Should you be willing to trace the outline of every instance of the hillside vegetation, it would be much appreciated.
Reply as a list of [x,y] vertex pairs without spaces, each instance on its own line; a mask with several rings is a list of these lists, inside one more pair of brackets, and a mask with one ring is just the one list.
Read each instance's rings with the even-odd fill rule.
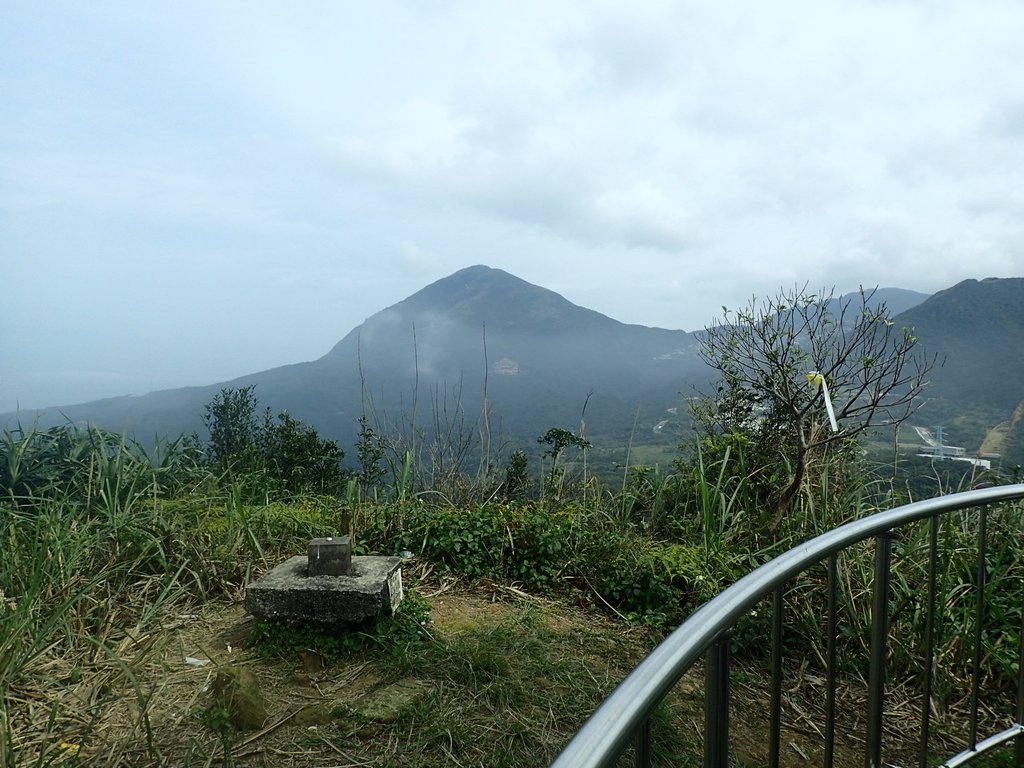
[[[5,555],[0,577],[0,687],[0,752],[6,766],[62,764],[71,758],[82,765],[208,765],[212,758],[234,764],[268,743],[279,752],[262,753],[263,765],[291,765],[289,755],[301,754],[306,765],[338,765],[339,755],[377,765],[443,765],[454,759],[494,765],[544,765],[650,645],[653,630],[670,626],[729,582],[798,539],[873,509],[872,502],[858,489],[823,483],[772,536],[754,524],[742,478],[724,476],[722,464],[704,465],[700,474],[671,481],[638,471],[625,493],[540,501],[487,501],[455,506],[431,502],[430,495],[381,486],[376,501],[278,493],[268,497],[264,478],[218,475],[185,444],[170,445],[156,458],[99,431],[54,430],[5,435],[0,533]],[[405,569],[413,589],[398,617],[362,634],[339,638],[248,624],[236,607],[245,584],[318,536],[343,533],[353,526],[359,552],[416,553]],[[940,712],[955,712],[970,659],[958,638],[971,632],[972,532],[954,521],[944,529],[943,598],[949,609],[936,700]],[[206,687],[215,671],[239,665],[255,671],[275,705],[262,728],[234,724]],[[866,595],[871,578],[870,556],[853,553],[843,561],[843,664],[856,681],[867,639]],[[992,605],[1019,628],[1020,605],[1003,586],[1021,579],[1021,509],[994,514]],[[789,654],[807,656],[813,667],[822,574],[810,573],[792,594]],[[655,731],[668,755],[692,755],[697,749],[686,723],[700,716],[696,681],[675,698]],[[896,549],[894,601],[911,600],[921,591],[923,528],[901,538]],[[894,620],[895,681],[914,666],[921,630],[919,615],[899,613]],[[1000,635],[991,639],[986,686],[996,695],[1014,675],[1016,638]],[[736,635],[736,649],[745,666],[763,663],[766,613],[747,616]],[[414,687],[397,720],[366,714],[394,685]],[[757,755],[757,720],[752,718],[749,748]],[[514,602],[495,617],[494,596]],[[474,599],[451,588],[476,583]],[[551,601],[592,612],[587,618]]]
[[[587,436],[558,425],[534,435],[542,461],[514,452],[500,465],[468,466],[457,459],[460,441],[435,441],[418,451],[414,433],[390,434],[362,419],[352,467],[344,468],[338,445],[288,413],[262,412],[253,388],[227,388],[215,394],[199,412],[210,439],[182,438],[151,448],[95,427],[24,427],[4,431],[0,449],[0,688],[0,765],[239,765],[499,765],[544,765],[657,637],[730,582],[797,542],[915,495],[917,486],[878,477],[861,452],[858,403],[837,391],[835,406],[850,431],[823,432],[822,390],[807,384],[807,362],[790,346],[788,367],[765,372],[795,383],[790,401],[773,401],[758,379],[742,380],[730,358],[720,394],[695,404],[700,431],[663,465],[627,463],[613,488],[592,474]],[[237,607],[245,584],[319,536],[354,534],[356,552],[406,555],[410,593],[396,617],[342,636],[247,621]],[[943,520],[939,601],[945,607],[933,698],[939,727],[956,736],[971,651],[976,532],[966,513]],[[1024,577],[1024,509],[1012,506],[991,510],[988,603],[996,623],[987,638],[983,686],[986,699],[997,701],[1016,680],[1022,605],[1014,590]],[[787,594],[786,651],[796,675],[790,688],[811,714],[819,677],[824,570],[804,573]],[[863,546],[841,557],[839,649],[851,701],[865,671],[873,566]],[[740,684],[749,685],[745,760],[763,762],[762,672],[770,612],[758,610],[742,618],[733,637]],[[902,529],[894,539],[893,606],[912,606],[925,590],[927,529]],[[669,761],[692,759],[699,684],[690,681],[660,715],[654,731]],[[894,610],[890,646],[892,691],[917,675],[925,617],[917,610]],[[250,685],[247,669],[272,701],[245,718],[226,692]],[[883,353],[913,354],[909,335],[889,335],[886,316],[867,313]],[[835,382],[864,362],[863,348],[856,354],[813,362]],[[860,344],[864,336],[828,323],[817,331]],[[783,315],[796,339],[805,332],[795,313]],[[801,312],[813,313],[813,305],[796,296]]]
[[[967,280],[936,294],[926,301],[899,315],[898,321],[914,328],[924,347],[940,354],[941,367],[935,371],[927,395],[927,414],[932,424],[942,424],[958,437],[959,444],[980,447],[988,430],[1012,418],[1012,413],[1024,397],[1024,356],[1018,354],[1024,335],[1024,278]],[[1024,463],[1024,454],[1012,449],[1007,463]]]

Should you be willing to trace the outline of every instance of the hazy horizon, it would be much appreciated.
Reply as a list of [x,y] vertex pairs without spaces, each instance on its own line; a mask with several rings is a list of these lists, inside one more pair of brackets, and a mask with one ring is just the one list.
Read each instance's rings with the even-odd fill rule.
[[6,290],[0,306],[0,411],[51,406],[225,380],[276,366],[315,359],[370,315],[465,266],[488,263],[625,323],[695,331],[730,307],[799,283],[845,292],[876,285],[933,293],[966,278],[1024,276],[1024,202],[1018,170],[1024,163],[1024,5],[986,0],[971,5],[784,1],[763,7],[690,2],[429,4],[180,3],[167,8],[110,0],[74,6],[42,0],[0,5],[0,261]]
[[[76,405],[92,401],[127,396],[140,396],[156,391],[194,386],[208,386],[227,382],[236,378],[278,367],[315,360],[328,353],[332,347],[346,335],[359,327],[361,323],[347,330],[336,339],[327,347],[313,357],[303,360],[287,360],[278,362],[264,368],[240,370],[219,378],[198,379],[183,382],[172,379],[166,386],[157,386],[145,391],[119,392],[111,392],[106,389],[97,397],[87,397],[83,399],[71,399],[58,402],[47,402],[36,405],[17,404],[8,410],[0,409],[0,414],[19,411],[31,411],[53,407]],[[388,305],[380,307],[378,311],[382,311],[399,302],[393,302]],[[895,287],[882,287],[886,289],[906,291],[911,290]],[[712,318],[709,318],[706,324],[711,322]],[[837,291],[836,296],[841,296]],[[585,309],[593,309],[591,306]],[[544,288],[547,286],[538,286]]]

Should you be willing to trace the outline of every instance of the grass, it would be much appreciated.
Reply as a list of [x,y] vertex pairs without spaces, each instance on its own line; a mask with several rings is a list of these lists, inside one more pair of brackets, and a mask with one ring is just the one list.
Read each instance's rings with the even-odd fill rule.
[[[744,464],[742,455],[699,460],[697,474],[644,472],[620,494],[597,494],[558,503],[492,501],[464,506],[430,505],[408,488],[387,504],[308,497],[255,500],[243,478],[214,478],[185,441],[152,452],[101,430],[28,430],[3,434],[0,455],[0,766],[209,764],[211,756],[227,765],[258,755],[264,765],[361,763],[379,765],[544,765],[664,630],[733,580],[794,542],[874,509],[862,485],[823,473],[774,535],[761,528],[744,477],[726,469]],[[412,550],[437,621],[432,628],[417,621],[382,625],[371,641],[320,647],[313,637],[301,636],[291,645],[264,633],[262,646],[242,650],[218,623],[222,614],[240,621],[238,601],[251,576],[304,549],[309,537],[341,533],[353,520],[359,552]],[[939,712],[956,714],[970,665],[976,517],[966,514],[946,516],[941,533],[940,601],[944,607],[936,695]],[[1013,628],[986,635],[985,692],[995,702],[1016,676],[1024,560],[1024,509],[1012,505],[991,510],[988,602],[994,626]],[[182,658],[197,654],[217,664],[247,664],[286,708],[271,714],[272,731],[262,736],[216,732],[200,715],[211,668],[183,666]],[[925,525],[902,530],[894,542],[891,672],[894,692],[916,671],[924,617],[915,609],[924,584]],[[841,599],[843,666],[852,691],[862,674],[872,573],[870,546],[843,555]],[[738,703],[741,751],[750,765],[760,762],[762,672],[766,611],[744,618],[734,636],[742,681],[751,693]],[[812,569],[794,583],[787,597],[788,651],[816,675],[823,574]],[[661,753],[686,761],[699,752],[700,713],[695,686],[686,682],[658,715],[654,734]],[[392,722],[369,717],[360,703],[408,679],[424,689]],[[449,587],[468,578],[488,593],[456,596]],[[809,689],[801,708],[809,712],[819,692]],[[310,658],[333,663],[325,669],[307,670]],[[469,608],[452,616],[451,602]]]
[[[236,605],[204,606],[180,627],[165,632],[163,646],[148,649],[147,663],[134,665],[133,678],[141,694],[133,703],[120,698],[134,685],[126,679],[107,678],[111,695],[88,733],[69,730],[67,718],[57,717],[36,743],[48,745],[36,753],[20,749],[13,764],[57,764],[68,756],[68,744],[76,746],[76,764],[101,765],[204,765],[210,759],[227,764],[245,764],[256,755],[263,765],[291,765],[296,758],[309,767],[343,764],[440,766],[453,764],[516,766],[546,764],[597,704],[650,647],[651,633],[637,629],[625,630],[603,617],[546,601],[516,597],[499,603],[477,587],[471,592],[450,589],[430,599],[438,617],[423,637],[411,644],[393,633],[383,641],[335,654],[330,665],[306,667],[309,658],[258,645],[227,651],[222,637],[244,620]],[[214,667],[231,664],[254,672],[269,704],[266,732],[233,732],[209,708],[204,690]],[[389,716],[380,699],[411,681],[417,694]],[[179,647],[213,661],[207,668],[183,667]],[[672,738],[674,724],[666,719],[658,734],[663,743]],[[148,729],[136,716],[145,706]]]
[[[184,466],[188,453],[175,443],[157,455],[148,455],[138,446],[99,430],[27,430],[4,433],[0,454],[0,546],[5,553],[0,568],[0,714],[0,765],[47,765],[58,761],[98,738],[97,725],[124,695],[134,698],[138,712],[133,726],[141,730],[150,758],[156,757],[146,692],[138,684],[138,676],[163,641],[168,617],[192,604],[237,591],[253,568],[276,556],[276,547],[293,547],[320,526],[316,515],[295,508],[243,508],[226,496],[197,496],[195,481],[204,478],[197,465]],[[188,490],[192,495],[170,501]]]
[[432,682],[431,694],[391,731],[398,747],[381,761],[382,765],[410,764],[411,754],[418,765],[449,765],[453,755],[462,763],[501,766],[536,765],[553,758],[567,738],[635,662],[646,646],[641,640],[625,638],[605,621],[586,624],[578,619],[569,624],[560,613],[561,625],[554,622],[555,613],[530,604],[511,606],[492,621],[447,634],[441,626],[432,640],[410,650],[395,673],[427,679]]

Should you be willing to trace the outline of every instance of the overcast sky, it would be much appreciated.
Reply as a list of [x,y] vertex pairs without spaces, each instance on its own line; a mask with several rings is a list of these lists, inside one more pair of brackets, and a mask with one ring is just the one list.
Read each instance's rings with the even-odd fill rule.
[[500,268],[624,322],[696,330],[721,311],[786,286],[897,286],[930,293],[971,277],[1024,275],[1024,5],[1018,2],[646,2],[448,2],[67,2],[5,0],[0,15],[0,412],[210,382],[318,357],[366,317],[459,268],[480,263]]

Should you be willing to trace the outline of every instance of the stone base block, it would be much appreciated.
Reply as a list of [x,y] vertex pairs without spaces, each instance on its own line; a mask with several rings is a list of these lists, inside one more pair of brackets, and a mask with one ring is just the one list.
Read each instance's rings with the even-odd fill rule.
[[294,625],[311,625],[326,629],[357,625],[384,615],[392,615],[403,598],[400,557],[352,556],[350,574],[339,576],[322,575],[309,577],[307,556],[296,556],[286,561],[246,587],[245,607],[255,618],[279,621]]

